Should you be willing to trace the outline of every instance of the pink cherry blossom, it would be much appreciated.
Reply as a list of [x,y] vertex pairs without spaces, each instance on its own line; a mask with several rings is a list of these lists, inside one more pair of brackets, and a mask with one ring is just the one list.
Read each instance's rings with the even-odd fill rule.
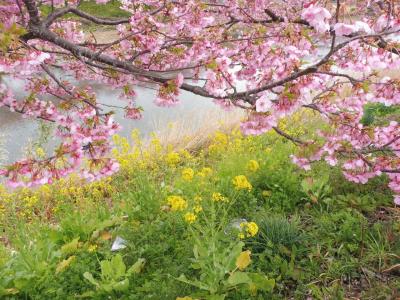
[[330,26],[328,22],[330,18],[331,20],[332,15],[331,14],[326,8],[313,5],[311,5],[306,8],[303,11],[301,15],[302,18],[307,21],[314,27],[315,27],[316,31],[320,33],[324,33],[330,30]]
[[272,102],[265,96],[261,96],[256,102],[256,111],[259,112],[268,112],[272,105]]
[[342,23],[336,23],[334,27],[334,29],[337,35],[342,36],[346,36],[351,34],[357,30],[357,29],[355,26]]
[[[118,91],[126,118],[136,120],[142,117],[142,111],[137,105],[136,84],[148,85],[157,90],[155,98],[150,100],[163,107],[177,106],[180,102],[181,91],[207,98],[228,111],[235,107],[246,110],[248,118],[241,123],[242,133],[257,135],[273,130],[299,147],[291,160],[305,170],[309,170],[314,162],[320,160],[341,169],[348,180],[363,184],[372,178],[383,175],[387,176],[397,204],[400,200],[400,126],[393,115],[388,115],[384,121],[365,122],[365,108],[377,103],[390,107],[400,105],[400,82],[395,72],[400,68],[398,37],[400,30],[400,3],[393,1],[380,9],[379,15],[369,14],[368,1],[340,1],[340,7],[333,1],[226,0],[222,6],[219,2],[141,0],[137,1],[121,0],[121,7],[128,17],[109,19],[83,13],[77,1],[3,0],[0,9],[0,25],[3,35],[0,59],[0,108],[21,114],[23,118],[40,119],[54,124],[55,134],[60,142],[46,158],[29,157],[12,163],[0,170],[0,175],[6,177],[12,187],[29,187],[51,182],[74,172],[89,180],[95,180],[113,174],[119,167],[113,159],[111,137],[121,128],[112,117],[110,109],[98,101],[94,86],[99,85]],[[310,110],[322,124],[317,130],[308,129],[307,138],[294,136],[277,128],[281,118],[289,119],[300,110]],[[101,44],[93,35],[83,32],[83,23],[95,23],[100,29],[114,30],[119,37]],[[54,13],[47,15],[42,13],[38,5],[54,5]],[[352,8],[357,8],[357,21],[352,21],[344,12]],[[11,90],[8,84],[13,81],[24,82],[21,91]],[[98,9],[102,9],[107,0],[97,0]],[[379,76],[383,69],[387,75]]]

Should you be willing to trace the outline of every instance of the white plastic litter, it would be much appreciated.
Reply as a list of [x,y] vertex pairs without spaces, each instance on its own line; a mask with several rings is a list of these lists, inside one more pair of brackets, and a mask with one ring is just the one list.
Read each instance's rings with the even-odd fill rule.
[[245,219],[241,218],[239,219],[233,219],[228,225],[225,229],[224,232],[226,234],[230,234],[232,231],[237,230],[241,231],[240,223],[245,223],[248,221]]
[[128,242],[119,236],[117,236],[114,241],[111,248],[111,251],[117,251],[123,249],[127,247],[126,244]]

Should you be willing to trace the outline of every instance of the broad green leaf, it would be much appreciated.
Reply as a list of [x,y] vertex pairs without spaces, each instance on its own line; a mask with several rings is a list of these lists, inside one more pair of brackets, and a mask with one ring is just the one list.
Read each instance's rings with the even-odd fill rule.
[[97,287],[99,287],[99,285],[97,281],[96,281],[91,273],[87,272],[86,271],[83,275],[83,277],[89,281],[91,283]]
[[129,279],[127,278],[122,281],[120,281],[116,283],[113,285],[113,289],[117,291],[126,291],[129,287]]
[[228,259],[227,266],[228,270],[225,271],[231,271],[235,269],[236,265],[236,260],[239,255],[241,252],[244,245],[244,243],[243,242],[239,242],[233,247],[231,251]]
[[255,286],[258,289],[268,292],[272,291],[275,285],[275,280],[273,279],[269,279],[264,275],[257,273],[248,273],[248,275]]
[[229,286],[234,286],[242,284],[250,283],[251,281],[250,277],[246,274],[248,273],[240,272],[239,271],[234,273],[228,278],[227,282]]
[[104,260],[100,262],[101,271],[101,275],[104,280],[108,280],[112,278],[114,278],[113,270],[111,265],[111,261],[107,260]]
[[196,280],[197,281],[192,281],[186,278],[187,277],[183,274],[182,274],[177,278],[174,277],[174,278],[179,281],[196,287],[205,290],[210,290],[210,287],[207,285],[201,282]]
[[126,266],[121,255],[119,254],[118,254],[112,258],[111,261],[111,267],[113,271],[112,278],[118,279],[125,275],[126,271]]
[[193,251],[195,259],[198,259],[199,257],[198,245],[197,247],[196,243],[193,248]]
[[129,268],[127,272],[128,275],[135,274],[136,274],[140,273],[143,269],[146,262],[146,260],[142,258],[139,258],[136,263]]

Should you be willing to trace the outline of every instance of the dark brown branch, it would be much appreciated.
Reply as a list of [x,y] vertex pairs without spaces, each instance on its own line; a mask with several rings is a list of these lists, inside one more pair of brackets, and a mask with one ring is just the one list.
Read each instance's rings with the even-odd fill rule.
[[271,83],[261,87],[257,88],[244,92],[238,93],[234,95],[235,98],[239,98],[244,97],[250,94],[255,94],[259,93],[263,91],[269,90],[275,87],[281,86],[287,83],[295,80],[300,77],[313,73],[317,72],[319,67],[327,63],[334,54],[338,51],[346,46],[351,42],[360,39],[370,38],[374,38],[379,37],[383,35],[388,35],[399,32],[400,30],[394,30],[396,31],[391,31],[383,33],[377,34],[358,35],[347,40],[331,48],[331,50],[318,62],[308,67],[303,70],[298,71],[289,76],[285,78]]
[[278,134],[293,142],[294,144],[299,145],[306,145],[306,142],[305,142],[301,140],[291,136],[277,127],[273,127],[274,131]]
[[24,3],[26,7],[30,18],[29,21],[29,25],[39,25],[40,21],[39,12],[35,2],[35,0],[23,0]]
[[96,24],[103,25],[117,25],[122,24],[129,23],[129,18],[119,19],[114,19],[116,20],[101,18],[97,17],[84,12],[76,8],[72,7],[66,7],[54,11],[53,13],[49,14],[45,20],[44,20],[43,24],[45,27],[49,27],[55,20],[67,14],[71,13],[76,15],[82,18],[90,21]]

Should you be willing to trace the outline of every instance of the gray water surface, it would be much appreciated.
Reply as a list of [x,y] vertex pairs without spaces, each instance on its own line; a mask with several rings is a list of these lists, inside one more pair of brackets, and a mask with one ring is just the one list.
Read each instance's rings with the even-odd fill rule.
[[[133,129],[138,129],[144,139],[149,137],[150,133],[162,129],[170,123],[183,118],[190,118],[189,122],[195,126],[207,121],[207,116],[212,111],[220,111],[224,113],[221,108],[214,104],[210,99],[195,95],[189,92],[182,91],[180,96],[181,104],[172,108],[165,108],[156,106],[153,102],[156,97],[156,91],[150,87],[134,87],[137,94],[137,104],[144,109],[142,120],[133,120],[125,119],[123,110],[115,108],[104,107],[105,111],[111,110],[115,112],[114,119],[122,126],[122,130],[118,133],[122,136],[129,137]],[[5,136],[4,147],[8,153],[6,162],[11,162],[22,158],[26,152],[26,148],[29,143],[38,139],[40,132],[39,127],[39,121],[32,119],[24,119],[20,114],[11,112],[5,108],[0,108],[0,134]],[[92,85],[93,89],[97,95],[98,102],[122,107],[126,106],[126,102],[119,99],[120,90],[100,85]],[[7,85],[19,96],[24,96],[23,89],[23,83],[16,81],[6,81]],[[49,137],[49,144],[53,145],[57,144],[53,137]]]

